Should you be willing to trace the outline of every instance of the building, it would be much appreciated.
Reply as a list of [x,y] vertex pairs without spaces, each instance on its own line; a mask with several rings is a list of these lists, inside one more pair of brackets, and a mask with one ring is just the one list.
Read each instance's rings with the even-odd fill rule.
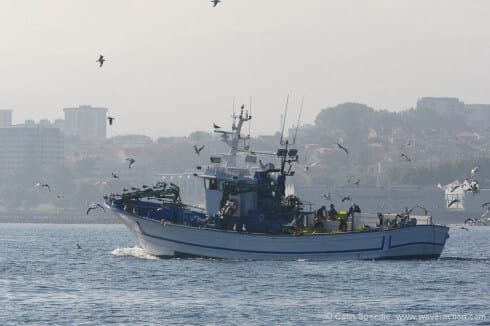
[[153,144],[153,142],[151,138],[145,135],[121,135],[119,136],[115,136],[110,139],[110,142],[117,147],[126,148],[142,148],[150,146],[154,145]]
[[82,105],[77,108],[64,108],[65,119],[64,126],[64,131],[66,136],[73,136],[78,137],[82,140],[87,141],[93,141],[104,140],[106,137],[106,116],[108,109],[106,108],[102,108],[92,107],[88,105]]
[[465,107],[464,103],[457,98],[451,97],[421,97],[417,102],[416,109],[430,109],[435,111],[443,115],[447,115],[460,116],[464,115],[465,111]]
[[9,127],[12,125],[12,110],[0,110],[0,128],[4,128]]
[[474,130],[486,130],[490,129],[490,104],[469,104],[465,105],[467,114],[467,120],[468,126]]
[[13,177],[21,175],[27,176],[28,175],[36,176],[45,175],[55,175],[64,165],[64,140],[62,132],[56,128],[50,128],[44,127],[38,124],[28,125],[4,128],[0,128],[0,162],[0,176]]

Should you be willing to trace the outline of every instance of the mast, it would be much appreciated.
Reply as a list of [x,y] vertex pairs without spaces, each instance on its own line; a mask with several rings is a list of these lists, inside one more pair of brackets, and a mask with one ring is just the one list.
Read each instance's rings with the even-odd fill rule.
[[223,141],[230,147],[230,151],[227,160],[226,167],[232,167],[236,166],[236,160],[237,154],[239,150],[238,145],[240,140],[242,139],[241,132],[244,122],[251,120],[252,117],[248,113],[244,115],[244,105],[242,105],[240,110],[240,114],[238,116],[234,115],[233,117],[232,132],[228,131],[216,130],[213,132],[217,133],[221,133],[223,136]]

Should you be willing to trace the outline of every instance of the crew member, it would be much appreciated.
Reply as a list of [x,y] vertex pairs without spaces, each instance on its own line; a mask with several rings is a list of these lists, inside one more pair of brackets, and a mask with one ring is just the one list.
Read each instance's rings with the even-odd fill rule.
[[334,204],[330,204],[330,210],[328,212],[328,218],[331,220],[336,220],[338,215],[338,213],[335,208]]

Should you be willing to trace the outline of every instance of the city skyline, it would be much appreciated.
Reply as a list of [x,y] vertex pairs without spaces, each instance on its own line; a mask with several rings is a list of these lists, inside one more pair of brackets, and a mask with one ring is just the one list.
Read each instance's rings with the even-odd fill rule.
[[[54,0],[46,3],[7,1],[2,4],[0,30],[3,41],[0,68],[2,72],[0,108],[15,110],[15,121],[61,116],[61,108],[86,104],[108,108],[117,121],[108,130],[108,136],[130,133],[157,136],[184,136],[195,130],[210,131],[213,122],[226,124],[230,121],[213,119],[232,112],[233,97],[237,108],[242,104],[248,105],[250,95],[253,102],[252,134],[270,134],[279,129],[279,118],[284,109],[286,96],[290,94],[289,125],[294,124],[301,99],[305,95],[302,123],[312,123],[321,109],[345,102],[359,102],[381,110],[399,111],[413,107],[420,96],[455,96],[471,103],[490,103],[487,87],[490,81],[490,68],[486,61],[490,53],[490,24],[486,18],[490,3],[479,1],[424,2],[420,1],[309,1],[300,5],[295,1],[227,1],[212,9],[208,1],[167,2],[147,1],[144,6],[127,1],[84,2]],[[95,61],[101,53],[108,60],[101,69]]]

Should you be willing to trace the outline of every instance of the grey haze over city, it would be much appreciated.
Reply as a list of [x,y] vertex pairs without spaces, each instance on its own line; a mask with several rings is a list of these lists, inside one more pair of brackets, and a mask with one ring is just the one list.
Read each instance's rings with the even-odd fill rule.
[[[93,1],[57,0],[45,1],[6,1],[0,3],[0,30],[2,59],[0,63],[0,109],[13,110],[14,123],[32,120],[64,118],[63,108],[84,105],[107,108],[117,121],[108,131],[108,136],[124,134],[145,134],[155,139],[160,136],[185,136],[196,130],[209,130],[213,122],[228,125],[234,96],[238,105],[252,99],[255,118],[252,128],[253,134],[271,134],[279,130],[279,116],[284,107],[287,94],[291,95],[291,108],[296,109],[305,94],[305,106],[302,123],[312,123],[321,109],[345,102],[364,103],[376,109],[400,111],[414,106],[418,98],[425,96],[444,96],[459,97],[467,103],[489,103],[490,67],[490,25],[488,18],[490,3],[486,1],[311,1],[271,0],[224,1],[214,9],[207,1],[127,1],[115,0]],[[100,53],[108,60],[101,70],[95,61]],[[295,121],[292,114],[288,126]]]

